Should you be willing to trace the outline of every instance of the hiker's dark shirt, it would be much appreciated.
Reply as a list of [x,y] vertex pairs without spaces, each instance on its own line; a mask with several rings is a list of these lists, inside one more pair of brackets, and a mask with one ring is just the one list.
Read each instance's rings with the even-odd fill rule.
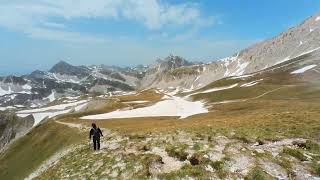
[[103,136],[102,131],[101,132],[100,128],[95,129],[93,128],[90,130],[89,137],[91,140],[91,137],[96,138],[100,138],[100,136]]

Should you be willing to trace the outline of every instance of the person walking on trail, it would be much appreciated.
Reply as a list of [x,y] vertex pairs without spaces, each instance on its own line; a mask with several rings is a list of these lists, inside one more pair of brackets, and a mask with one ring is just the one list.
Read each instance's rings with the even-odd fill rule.
[[100,150],[100,136],[103,136],[102,131],[101,132],[100,128],[97,127],[95,123],[92,123],[92,128],[91,128],[89,136],[89,137],[91,141],[91,136],[93,141],[93,146],[94,150]]

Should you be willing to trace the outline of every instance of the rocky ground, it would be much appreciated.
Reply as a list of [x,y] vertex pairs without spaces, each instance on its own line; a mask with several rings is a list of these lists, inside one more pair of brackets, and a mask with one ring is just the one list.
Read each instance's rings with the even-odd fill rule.
[[[316,174],[320,169],[319,167],[314,167],[320,157],[318,144],[308,140],[299,138],[293,139],[281,139],[274,141],[258,140],[251,142],[244,139],[235,138],[235,134],[231,133],[230,136],[216,135],[206,135],[196,132],[176,131],[173,133],[152,133],[143,135],[139,134],[122,134],[104,129],[105,136],[102,139],[102,147],[100,151],[93,151],[88,141],[84,141],[78,145],[59,153],[41,166],[31,177],[37,176],[36,179],[177,179],[181,178],[186,179],[287,179],[318,179]],[[77,124],[58,122],[70,127],[70,128],[76,128],[87,134],[88,128]]]

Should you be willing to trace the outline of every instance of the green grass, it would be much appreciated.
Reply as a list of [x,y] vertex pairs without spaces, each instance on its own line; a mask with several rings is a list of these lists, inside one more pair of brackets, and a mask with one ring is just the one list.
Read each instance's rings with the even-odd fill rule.
[[298,149],[294,149],[285,147],[283,150],[283,153],[290,155],[296,158],[301,161],[306,161],[307,159],[304,155],[302,151],[303,150]]
[[78,131],[53,122],[48,122],[33,129],[33,130],[23,137],[14,142],[9,148],[0,155],[0,179],[8,179],[12,180],[19,179],[23,179],[36,169],[42,162],[60,150],[72,144],[76,144],[82,138]]
[[259,167],[254,167],[256,168],[253,168],[245,178],[245,180],[266,180],[275,179],[273,178],[265,172]]
[[172,180],[184,178],[189,177],[193,177],[199,179],[204,179],[208,177],[208,172],[207,172],[200,166],[184,165],[180,170],[169,173],[167,173],[159,175],[159,178],[162,179],[168,179]]
[[199,143],[195,143],[193,146],[193,148],[195,151],[199,151],[203,148],[203,144]]
[[213,93],[204,93],[196,94],[192,96],[194,100],[204,100],[204,99],[208,102],[218,102],[232,100],[237,100],[254,98],[268,92],[276,89],[280,87],[279,86],[271,85],[258,85],[254,86],[245,88],[241,87],[236,87],[229,89],[228,89],[221,91],[217,91]]
[[306,143],[306,149],[312,153],[320,154],[320,145],[317,143],[311,140],[307,140]]
[[320,176],[320,164],[317,162],[313,162],[311,166],[313,170],[316,175]]
[[8,113],[2,113],[0,110],[0,118],[2,122],[0,125],[0,137],[2,137],[2,135],[4,132],[4,130],[10,127],[14,127],[19,125],[20,122],[21,124],[21,122],[18,117],[14,114]]
[[208,164],[212,166],[212,167],[215,171],[219,178],[223,179],[224,178],[227,176],[227,171],[223,168],[225,168],[225,163],[222,161],[216,161],[212,162],[212,161]]
[[183,144],[179,145],[167,145],[165,149],[165,150],[168,154],[169,156],[174,157],[180,160],[181,161],[185,161],[187,159],[188,153],[186,152],[187,146],[188,145],[184,145]]

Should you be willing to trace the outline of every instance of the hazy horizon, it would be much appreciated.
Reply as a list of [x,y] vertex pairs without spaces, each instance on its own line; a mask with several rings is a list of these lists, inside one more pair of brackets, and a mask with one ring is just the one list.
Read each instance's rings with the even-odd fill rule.
[[271,1],[259,2],[252,0],[231,3],[226,2],[205,0],[204,1],[158,0],[123,1],[97,0],[88,1],[80,0],[75,4],[71,1],[59,0],[53,1],[45,0],[40,2],[32,0],[27,2],[19,0],[6,0],[0,4],[0,60],[0,76],[12,74],[19,75],[30,73],[35,70],[49,70],[53,65],[62,60],[74,65],[97,65],[101,64],[125,67],[141,64],[145,65],[152,64],[158,58],[164,58],[172,53],[191,61],[199,61],[206,62],[229,56],[259,41],[275,36],[283,31],[300,23],[320,10],[320,2],[315,0],[304,2],[296,0]]

